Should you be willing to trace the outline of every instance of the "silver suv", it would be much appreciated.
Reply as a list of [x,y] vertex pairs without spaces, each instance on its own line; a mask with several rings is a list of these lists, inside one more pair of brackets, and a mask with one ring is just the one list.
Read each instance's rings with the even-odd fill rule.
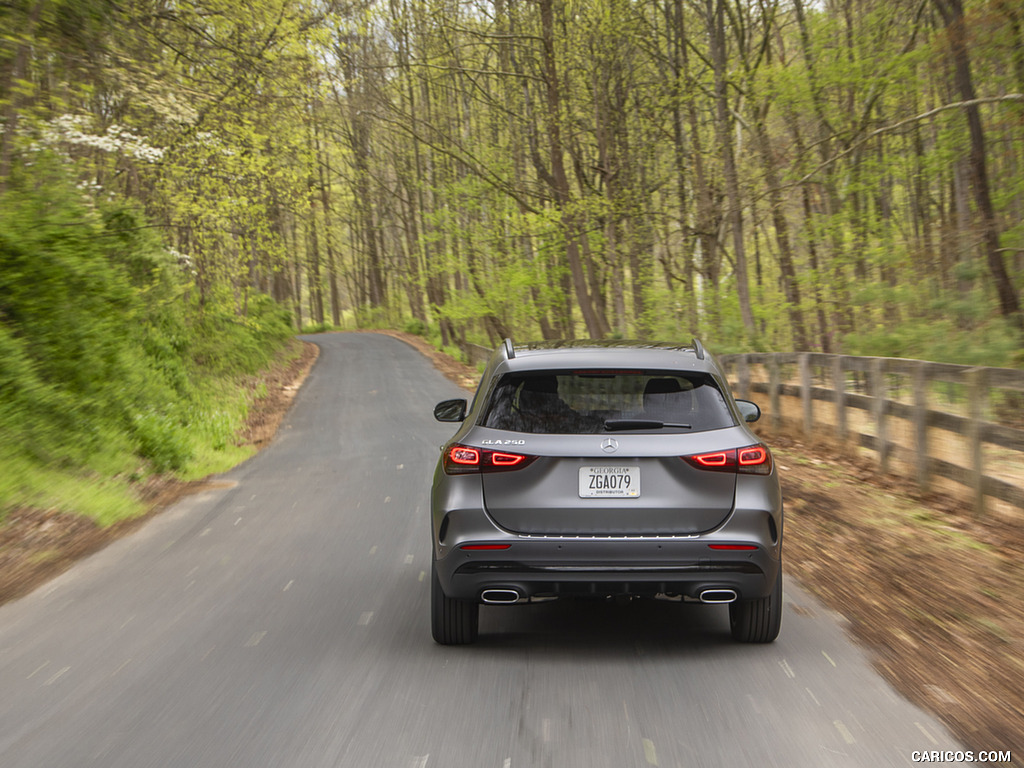
[[471,405],[459,398],[436,405],[435,419],[462,424],[441,450],[432,490],[432,635],[441,644],[467,644],[477,640],[479,604],[505,605],[552,598],[645,597],[729,605],[732,636],[742,642],[768,643],[777,637],[781,623],[783,502],[771,452],[746,425],[761,416],[755,403],[733,399],[722,371],[697,340],[690,345],[616,341],[543,342],[517,346],[507,339],[490,359]]

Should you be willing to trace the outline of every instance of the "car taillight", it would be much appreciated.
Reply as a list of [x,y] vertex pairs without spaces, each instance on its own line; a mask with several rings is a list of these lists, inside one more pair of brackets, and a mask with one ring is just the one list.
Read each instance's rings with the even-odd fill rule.
[[446,464],[450,463],[456,465],[466,467],[475,467],[479,466],[481,459],[481,452],[476,449],[456,445],[450,449],[446,458]]
[[773,464],[771,453],[766,446],[759,444],[743,448],[686,456],[681,458],[690,465],[703,470],[732,472],[737,473],[767,475],[771,473]]
[[[761,445],[756,445],[737,450],[738,463],[741,469],[745,467],[754,467],[765,468],[764,474],[771,472],[771,454],[765,446]],[[758,469],[754,471],[761,473]]]
[[457,444],[452,446],[445,452],[443,461],[444,471],[449,474],[463,474],[481,472],[493,472],[515,470],[524,468],[534,461],[536,457],[513,453],[472,447]]

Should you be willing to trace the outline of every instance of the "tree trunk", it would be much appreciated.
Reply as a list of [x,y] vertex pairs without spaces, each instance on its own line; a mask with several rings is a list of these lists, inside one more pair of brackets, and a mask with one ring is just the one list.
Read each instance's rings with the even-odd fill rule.
[[735,274],[742,321],[749,339],[756,338],[756,328],[752,311],[743,227],[742,212],[743,207],[731,133],[726,76],[727,61],[724,22],[724,0],[706,0],[706,15],[714,74],[715,108],[715,134],[721,149],[728,202],[727,215],[733,242],[735,263]]
[[313,124],[318,173],[320,200],[323,214],[325,247],[326,246],[328,275],[332,322],[336,327],[341,325],[340,299],[335,251],[333,245],[332,229],[330,220],[331,214],[329,191],[329,158],[326,150],[320,138],[319,121],[315,109]]
[[551,185],[561,216],[566,255],[573,287],[581,313],[589,335],[596,339],[602,338],[610,333],[606,322],[602,323],[587,288],[587,280],[579,248],[579,226],[576,215],[571,211],[571,198],[568,178],[564,163],[564,149],[561,134],[561,96],[558,73],[555,58],[553,0],[538,0],[542,25],[543,65],[546,94],[549,160],[552,180]]
[[0,193],[6,192],[6,185],[12,166],[14,142],[17,134],[19,112],[23,98],[18,82],[27,79],[29,59],[31,52],[32,42],[38,28],[45,0],[38,0],[32,7],[28,15],[26,27],[22,34],[12,63],[8,71],[7,81],[0,93],[7,95],[7,103],[3,111],[3,130],[0,134]]
[[967,103],[965,111],[970,137],[969,172],[974,199],[980,222],[988,266],[997,292],[1001,314],[1024,332],[1024,323],[1018,295],[1008,274],[1000,249],[1000,230],[991,198],[986,161],[985,137],[975,91],[968,52],[962,0],[933,0],[946,25],[946,31],[953,59],[955,83],[963,101]]
[[762,107],[762,114],[758,115],[755,126],[768,192],[772,218],[779,252],[780,275],[784,294],[787,302],[787,310],[792,328],[793,340],[796,351],[809,351],[809,345],[801,305],[801,299],[790,238],[788,221],[785,215],[780,179],[772,152],[770,140],[764,122],[767,117],[768,103]]

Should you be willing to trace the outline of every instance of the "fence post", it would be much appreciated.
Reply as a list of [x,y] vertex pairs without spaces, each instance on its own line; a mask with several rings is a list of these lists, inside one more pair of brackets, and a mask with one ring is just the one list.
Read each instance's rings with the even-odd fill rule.
[[493,352],[493,349],[472,343],[464,342],[458,345],[460,349],[464,354],[469,365],[474,366],[481,362],[487,362]]
[[890,449],[887,432],[887,419],[888,403],[885,378],[885,361],[881,358],[874,358],[871,362],[870,372],[873,402],[872,412],[875,420],[876,430],[877,448],[881,473],[888,473],[889,467]]
[[812,385],[810,366],[810,353],[801,353],[799,356],[799,362],[801,397],[803,409],[803,429],[806,435],[809,436],[813,433],[813,402],[811,389]]
[[738,390],[740,399],[749,399],[750,381],[750,372],[747,354],[742,354],[738,356],[737,363]]
[[984,448],[982,439],[988,401],[988,380],[986,368],[975,368],[966,372],[968,395],[968,413],[969,419],[968,434],[971,456],[971,475],[975,515],[980,518],[985,515],[986,507],[984,488]]
[[927,492],[929,487],[928,416],[928,392],[927,363],[920,362],[914,367],[913,382],[914,398],[913,419],[915,438],[915,450],[916,478],[919,487],[922,492]]
[[781,428],[782,424],[781,403],[780,399],[781,381],[781,374],[779,360],[777,354],[773,354],[769,359],[769,390],[771,413],[771,422],[773,430],[777,430]]
[[718,361],[721,367],[727,381],[731,388],[733,379],[734,367],[734,362],[731,355],[727,357],[725,356],[718,358]]
[[836,419],[836,435],[841,442],[845,442],[847,435],[847,421],[845,389],[845,375],[843,369],[843,355],[834,355],[832,362],[832,373]]

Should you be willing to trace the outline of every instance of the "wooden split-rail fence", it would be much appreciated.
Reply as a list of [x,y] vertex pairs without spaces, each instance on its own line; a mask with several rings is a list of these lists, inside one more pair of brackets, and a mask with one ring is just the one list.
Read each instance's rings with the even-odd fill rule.
[[807,438],[824,437],[873,451],[882,472],[908,475],[923,492],[934,490],[934,478],[949,479],[970,493],[976,515],[985,514],[989,497],[1024,511],[1024,370],[946,364],[897,358],[862,357],[814,353],[730,354],[718,357],[738,398],[767,395],[767,402],[759,402],[772,429],[797,427]]
[[[748,353],[717,356],[737,397],[753,399],[763,409],[763,422],[776,431],[795,429],[811,440],[822,438],[872,451],[882,473],[907,476],[923,492],[935,491],[936,477],[954,482],[969,496],[977,515],[984,515],[991,498],[1024,512],[1024,370],[967,366],[897,358],[865,357],[812,353]],[[472,364],[488,359],[492,350],[476,345],[466,345],[463,351]]]

